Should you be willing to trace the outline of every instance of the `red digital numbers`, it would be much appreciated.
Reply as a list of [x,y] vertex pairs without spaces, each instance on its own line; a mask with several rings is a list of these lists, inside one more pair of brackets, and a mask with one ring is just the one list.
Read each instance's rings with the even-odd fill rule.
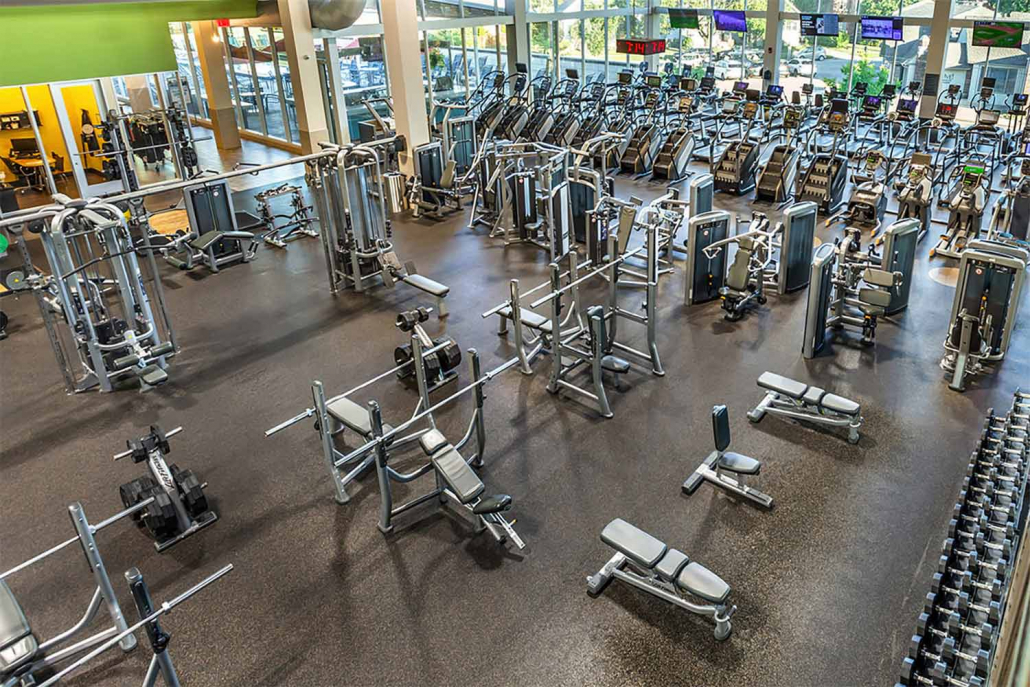
[[645,56],[655,54],[664,53],[666,50],[666,41],[663,39],[617,39],[616,53]]

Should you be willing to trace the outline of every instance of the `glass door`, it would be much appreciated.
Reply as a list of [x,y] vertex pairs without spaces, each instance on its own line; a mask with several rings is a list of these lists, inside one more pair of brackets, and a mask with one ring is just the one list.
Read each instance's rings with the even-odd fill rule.
[[106,110],[98,81],[51,84],[50,89],[57,116],[69,156],[70,168],[82,197],[91,197],[123,190],[121,180],[108,180],[104,172],[104,157],[101,153],[102,140],[96,127],[103,120]]

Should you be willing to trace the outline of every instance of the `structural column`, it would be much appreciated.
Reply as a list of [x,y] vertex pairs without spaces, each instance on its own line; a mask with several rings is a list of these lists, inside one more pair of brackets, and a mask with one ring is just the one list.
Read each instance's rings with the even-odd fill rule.
[[149,77],[141,75],[123,77],[127,89],[130,107],[134,113],[145,112],[154,109],[155,105],[152,101],[148,83]]
[[216,145],[219,149],[226,150],[239,148],[241,143],[226,70],[224,62],[224,53],[218,28],[213,21],[192,22],[193,31],[196,38],[198,56],[207,96],[209,117],[211,121]]
[[321,91],[308,0],[277,0],[283,29],[293,94],[293,100],[298,126],[302,151],[308,153],[318,151],[320,142],[330,142]]
[[936,111],[937,97],[939,91],[941,74],[944,68],[949,37],[948,25],[951,6],[951,2],[935,2],[933,16],[931,22],[930,42],[927,50],[925,74],[919,109],[919,118],[924,119],[932,119]]
[[399,155],[399,163],[402,172],[411,176],[414,171],[414,159],[411,152],[414,148],[430,141],[423,80],[424,76],[421,60],[416,3],[412,1],[381,2],[381,15],[383,26],[386,57],[389,67],[391,95],[393,99],[396,133],[404,137],[406,142],[406,152]]
[[516,74],[516,63],[526,64],[528,70],[530,66],[530,57],[528,41],[527,0],[505,0],[505,13],[514,17],[514,22],[505,26],[507,51],[507,74]]
[[766,28],[763,55],[763,86],[779,82],[779,67],[781,59],[782,45],[782,23],[778,18],[783,5],[783,0],[769,0],[766,15]]

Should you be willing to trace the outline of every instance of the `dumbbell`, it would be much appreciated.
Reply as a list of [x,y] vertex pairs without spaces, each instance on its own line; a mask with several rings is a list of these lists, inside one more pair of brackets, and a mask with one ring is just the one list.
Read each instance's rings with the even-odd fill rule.
[[992,499],[999,497],[1005,498],[1012,502],[1018,501],[1020,497],[1019,492],[1011,488],[1015,486],[1015,478],[1000,473],[993,467],[983,467],[979,463],[971,464],[963,483],[962,491],[980,494]]
[[994,639],[994,626],[989,623],[980,623],[973,625],[967,624],[965,619],[958,612],[952,612],[948,619],[948,635],[953,638],[961,635],[965,640],[969,640],[971,636],[977,638],[980,650],[990,651],[992,647]]
[[[987,622],[974,624],[969,621],[969,612],[979,613],[985,611],[990,615],[990,607],[971,603],[969,594],[952,587],[945,587],[928,593],[924,601],[924,614],[928,616],[924,624],[917,625],[920,631],[935,632],[942,636],[952,636],[959,637],[958,633],[952,631],[951,623],[956,616],[962,624],[971,627],[976,627],[983,631],[985,625],[991,628],[991,632],[987,635],[988,642],[985,646],[980,634],[970,636],[977,636],[982,648],[990,650],[990,641],[993,637],[993,624]],[[995,616],[1000,618],[1000,604]]]
[[954,638],[950,637],[944,640],[943,653],[945,663],[954,667],[959,660],[964,661],[972,665],[973,671],[976,676],[986,680],[990,670],[991,658],[990,652],[982,649],[977,650],[975,654],[970,654],[962,651]]
[[953,518],[959,521],[959,525],[970,522],[977,523],[984,521],[995,527],[1003,527],[1015,518],[1015,509],[1008,503],[999,503],[989,498],[979,498],[977,492],[964,492],[965,499],[956,504],[953,510]]
[[949,685],[955,687],[984,687],[984,680],[976,676],[971,676],[966,679],[958,678],[948,674],[949,666],[945,663],[941,662],[936,664],[930,668],[930,675],[932,679],[932,684],[944,687]]
[[982,554],[987,550],[999,553],[999,558],[1007,560],[1011,558],[1012,548],[1012,539],[1006,539],[999,543],[988,542],[982,530],[975,534],[975,542],[976,550]]
[[[894,687],[914,687],[919,686],[934,687],[934,682],[930,678],[923,675],[916,659],[907,656],[903,661],[901,677],[900,682]],[[914,636],[913,640],[918,639]]]
[[[1003,582],[995,578],[989,581],[975,579],[973,571],[952,567],[947,557],[941,556],[938,567],[938,572],[933,575],[932,590],[935,594],[941,589],[954,593],[963,592],[971,596],[977,590],[982,590],[991,595],[992,600],[997,601],[1001,599],[1003,592]],[[989,613],[991,608],[985,607],[974,607],[974,609]]]

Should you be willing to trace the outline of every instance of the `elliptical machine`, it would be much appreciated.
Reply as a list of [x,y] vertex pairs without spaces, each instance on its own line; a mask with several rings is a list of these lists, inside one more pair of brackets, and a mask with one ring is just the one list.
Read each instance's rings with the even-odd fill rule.
[[782,205],[790,201],[794,195],[794,186],[800,159],[800,148],[795,144],[798,137],[803,111],[799,106],[791,105],[783,112],[782,129],[786,135],[786,143],[775,146],[765,165],[759,169],[756,186],[756,200]]
[[899,206],[897,216],[899,220],[914,218],[920,221],[920,227],[917,237],[917,241],[921,241],[928,231],[932,220],[931,213],[931,208],[933,196],[933,183],[934,173],[931,155],[925,153],[914,153],[909,161],[908,174],[906,178],[896,183]]
[[[886,182],[890,177],[890,163],[878,149],[871,149],[866,153],[864,161],[865,173],[861,174],[857,171],[853,174],[854,190],[845,210],[832,217],[829,222],[840,220],[847,227],[869,232],[870,238],[875,237],[881,227],[887,204]],[[876,176],[881,168],[887,168],[883,178]]]
[[1018,178],[1008,173],[1008,185],[1005,189],[1001,198],[996,204],[987,231],[987,240],[1019,245],[1025,248],[1030,248],[1030,188],[1030,143],[1020,165],[1020,173]]
[[746,125],[739,139],[733,141],[725,148],[712,169],[715,190],[729,192],[740,196],[755,188],[759,154],[759,145],[750,138],[758,112],[761,93],[755,89],[747,89],[745,97],[746,99],[740,116]]

